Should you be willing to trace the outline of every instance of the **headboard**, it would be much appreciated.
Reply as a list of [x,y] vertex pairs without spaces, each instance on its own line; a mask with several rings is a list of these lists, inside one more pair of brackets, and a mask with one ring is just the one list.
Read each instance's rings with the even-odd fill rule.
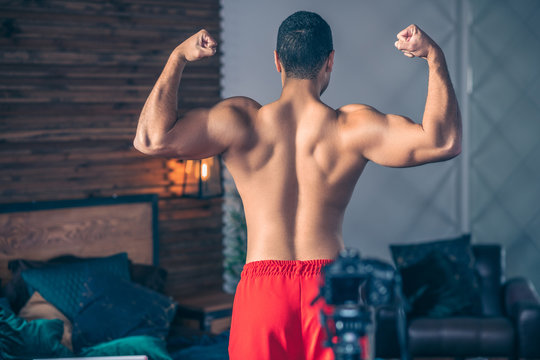
[[70,200],[9,204],[0,205],[0,277],[3,285],[10,279],[11,275],[8,269],[8,261],[14,259],[46,260],[61,255],[75,255],[81,257],[94,257],[105,256],[121,252],[127,252],[129,258],[135,263],[158,265],[158,238],[157,195],[136,195],[105,198],[93,198],[81,200]]

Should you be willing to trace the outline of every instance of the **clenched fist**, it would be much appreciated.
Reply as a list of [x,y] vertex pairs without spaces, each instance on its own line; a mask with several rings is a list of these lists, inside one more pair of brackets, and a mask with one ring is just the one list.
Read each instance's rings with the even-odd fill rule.
[[412,24],[397,34],[398,39],[395,43],[396,48],[401,51],[407,56],[411,58],[416,57],[427,59],[429,55],[433,54],[441,50],[436,43],[424,32],[416,25]]
[[186,61],[195,61],[200,60],[204,58],[209,57],[214,55],[216,51],[217,43],[210,35],[207,31],[203,29],[198,32],[187,39],[179,45],[176,49],[179,53],[182,58]]

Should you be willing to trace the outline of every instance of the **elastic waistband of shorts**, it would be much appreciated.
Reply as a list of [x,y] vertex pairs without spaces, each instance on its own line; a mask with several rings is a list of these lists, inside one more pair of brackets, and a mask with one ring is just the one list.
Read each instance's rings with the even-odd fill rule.
[[241,277],[251,277],[279,275],[285,275],[308,276],[319,275],[324,266],[334,261],[330,259],[316,259],[312,260],[263,260],[250,262],[244,265]]

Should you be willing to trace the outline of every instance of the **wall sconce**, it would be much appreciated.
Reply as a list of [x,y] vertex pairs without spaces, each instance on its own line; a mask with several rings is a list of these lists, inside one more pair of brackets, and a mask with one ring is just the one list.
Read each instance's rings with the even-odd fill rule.
[[221,161],[219,156],[197,160],[167,160],[167,166],[169,169],[169,179],[173,184],[169,189],[177,195],[186,197],[207,198],[221,196],[223,193],[221,169]]

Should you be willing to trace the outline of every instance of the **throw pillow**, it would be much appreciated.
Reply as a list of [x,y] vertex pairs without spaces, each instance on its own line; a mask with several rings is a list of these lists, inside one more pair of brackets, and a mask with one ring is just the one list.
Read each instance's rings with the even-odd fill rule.
[[120,278],[111,276],[96,275],[90,277],[81,298],[81,306],[73,322],[73,346],[75,351],[103,342],[134,335],[145,335],[154,336],[164,340],[168,333],[170,324],[173,319],[176,309],[176,304],[169,298],[154,291]]
[[60,343],[64,328],[61,320],[34,320],[29,322],[17,316],[6,307],[0,306],[0,353],[4,359],[28,359],[50,357],[69,357],[73,355],[71,351],[65,347]]
[[434,251],[417,263],[401,269],[401,273],[403,282],[403,291],[411,306],[410,313],[411,316],[418,316],[443,317],[464,312],[467,308],[471,306],[469,293],[465,291],[456,275],[456,271],[457,267],[456,263],[443,253]]
[[68,319],[72,320],[78,310],[81,301],[80,297],[85,288],[85,284],[88,278],[93,274],[103,273],[118,276],[124,279],[129,279],[129,271],[127,253],[122,253],[107,257],[89,259],[71,263],[62,264],[58,264],[36,269],[28,269],[22,272],[22,276],[30,290],[38,291],[43,297],[61,311]]
[[139,355],[146,355],[151,360],[171,360],[166,348],[166,344],[163,340],[149,336],[131,336],[99,344],[82,350],[78,355],[84,357],[112,356]]
[[27,286],[22,276],[22,272],[27,269],[36,268],[41,268],[56,264],[64,264],[87,260],[90,258],[82,258],[71,255],[64,255],[55,257],[45,261],[20,259],[10,260],[8,263],[8,269],[12,272],[12,277],[5,287],[5,295],[9,300],[12,308],[15,313],[18,313],[30,297]]
[[164,269],[156,266],[143,264],[130,263],[130,273],[132,281],[138,284],[163,294],[167,277],[167,271]]
[[0,297],[0,307],[3,307],[9,310],[11,310],[11,307],[9,302],[7,298],[5,297]]
[[403,292],[409,303],[411,315],[416,316],[424,315],[438,317],[454,315],[474,315],[480,313],[480,299],[479,286],[474,267],[474,259],[470,245],[470,236],[465,235],[460,238],[414,244],[392,245],[390,247],[395,264],[403,279]]
[[72,344],[71,340],[72,334],[72,324],[58,309],[44,299],[38,291],[33,294],[25,305],[20,311],[18,316],[28,321],[39,319],[60,319],[64,324],[64,329],[61,343],[69,349],[72,350]]

